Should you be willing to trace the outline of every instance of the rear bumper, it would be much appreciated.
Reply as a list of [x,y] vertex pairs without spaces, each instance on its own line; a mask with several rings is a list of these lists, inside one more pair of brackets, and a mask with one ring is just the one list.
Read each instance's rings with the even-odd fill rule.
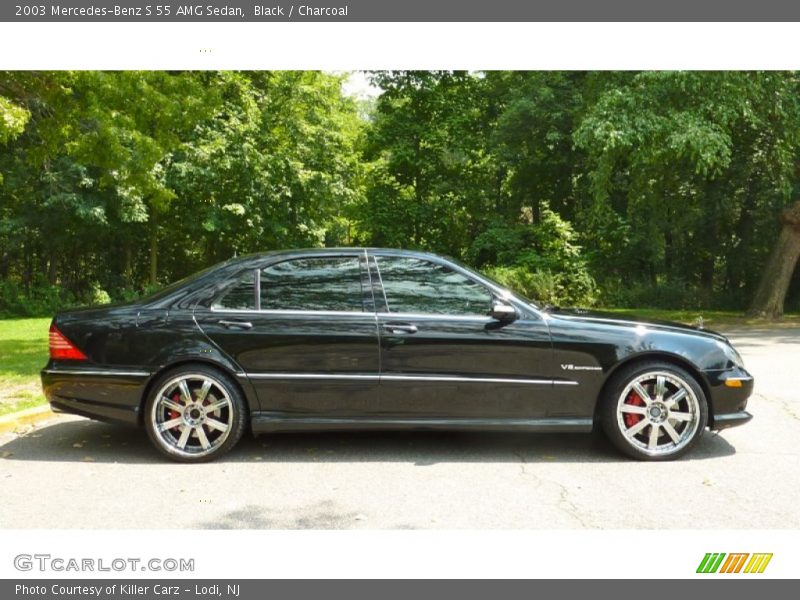
[[128,370],[115,370],[83,367],[65,368],[49,364],[41,373],[41,377],[44,394],[54,412],[69,413],[98,420],[134,424],[140,423],[140,403],[146,383],[150,376],[148,372]]

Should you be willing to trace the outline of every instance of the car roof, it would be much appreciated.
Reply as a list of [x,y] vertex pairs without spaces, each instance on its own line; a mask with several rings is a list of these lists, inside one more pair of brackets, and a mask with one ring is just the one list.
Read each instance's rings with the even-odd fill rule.
[[358,255],[362,254],[366,252],[377,254],[386,254],[406,256],[423,257],[438,259],[452,260],[447,257],[424,251],[416,250],[379,247],[326,247],[324,248],[304,248],[268,251],[253,253],[239,257],[234,261],[241,262],[254,260],[258,260],[271,257],[289,257],[313,255],[330,255],[335,254]]
[[379,255],[404,256],[427,259],[440,264],[448,264],[457,269],[470,272],[472,277],[476,277],[494,291],[509,293],[506,288],[461,264],[456,259],[423,251],[393,248],[367,247],[336,247],[332,248],[305,248],[260,252],[233,258],[208,268],[191,281],[182,285],[179,281],[148,299],[143,299],[146,305],[155,306],[171,306],[177,298],[182,299],[187,293],[191,297],[221,275],[239,272],[252,268],[259,268],[265,259],[273,259],[272,263],[307,256],[329,256],[342,255],[359,256],[366,252]]

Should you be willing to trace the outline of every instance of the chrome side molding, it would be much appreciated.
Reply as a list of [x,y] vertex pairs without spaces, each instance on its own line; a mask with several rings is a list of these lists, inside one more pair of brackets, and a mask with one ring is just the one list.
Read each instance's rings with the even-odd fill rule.
[[470,383],[498,383],[540,385],[578,385],[577,381],[567,380],[539,379],[505,378],[468,377],[429,375],[406,375],[352,374],[302,373],[238,373],[237,376],[253,379],[277,379],[300,380],[337,380],[392,381],[441,382]]
[[144,377],[150,376],[151,372],[141,371],[137,371],[94,369],[45,369],[41,372],[48,374],[59,375],[82,375],[105,376],[121,376]]

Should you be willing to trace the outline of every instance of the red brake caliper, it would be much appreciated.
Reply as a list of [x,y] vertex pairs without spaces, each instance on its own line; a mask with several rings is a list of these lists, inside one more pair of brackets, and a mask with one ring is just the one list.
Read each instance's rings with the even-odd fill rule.
[[[177,411],[171,410],[169,412],[169,418],[170,420],[178,418],[180,415]],[[176,392],[173,396],[172,399],[175,403],[180,404],[180,394]]]
[[[633,426],[644,418],[642,415],[630,413],[624,413],[624,419],[625,425],[629,428]],[[643,400],[632,390],[624,403],[637,406],[644,406],[645,404]]]

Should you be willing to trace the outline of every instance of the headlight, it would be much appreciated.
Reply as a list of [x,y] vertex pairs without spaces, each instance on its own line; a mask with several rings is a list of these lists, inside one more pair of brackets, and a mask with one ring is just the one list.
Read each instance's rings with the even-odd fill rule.
[[720,341],[717,341],[717,345],[723,352],[726,358],[735,366],[740,368],[744,368],[744,363],[742,358],[740,354],[728,343]]

